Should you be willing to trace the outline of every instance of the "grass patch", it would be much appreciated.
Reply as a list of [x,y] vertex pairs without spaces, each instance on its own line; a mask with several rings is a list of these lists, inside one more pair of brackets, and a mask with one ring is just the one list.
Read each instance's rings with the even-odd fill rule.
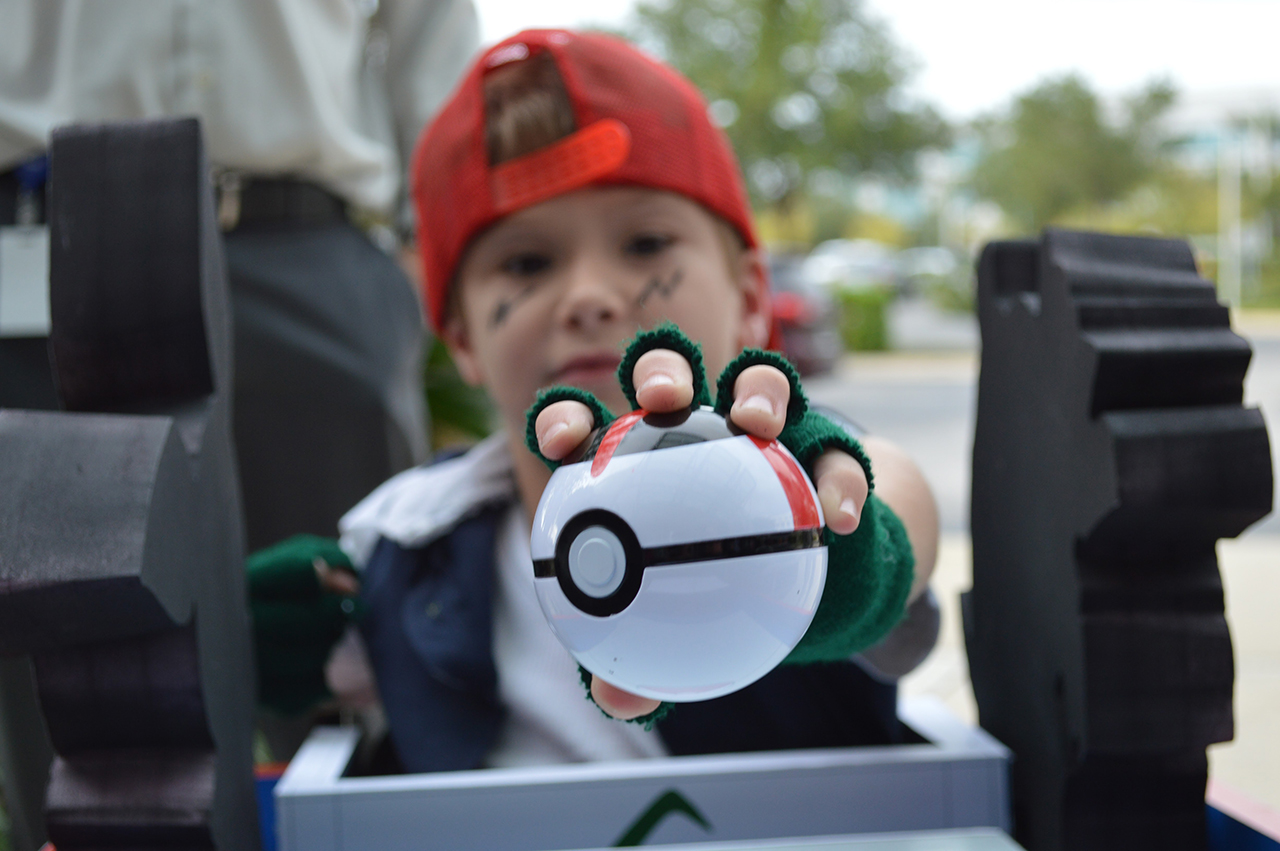
[[840,290],[837,295],[841,309],[841,336],[846,351],[882,351],[888,349],[887,309],[895,294],[886,289],[874,288],[859,290]]

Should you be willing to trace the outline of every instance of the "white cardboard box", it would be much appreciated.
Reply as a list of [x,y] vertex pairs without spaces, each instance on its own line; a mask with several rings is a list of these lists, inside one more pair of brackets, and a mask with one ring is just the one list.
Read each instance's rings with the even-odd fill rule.
[[939,700],[904,700],[898,714],[927,744],[774,752],[360,778],[342,776],[357,744],[357,730],[346,728],[317,728],[295,757],[275,790],[279,851],[426,851],[430,849],[503,851],[612,847],[657,801],[673,791],[704,819],[706,827],[677,809],[660,818],[643,844],[657,844],[989,827],[1009,831],[1008,750],[982,730],[963,724]]
[[[774,839],[685,844],[663,846],[670,851],[1025,851],[1004,832],[991,828],[962,828],[941,831],[884,833],[834,837]],[[588,851],[605,851],[605,848]]]

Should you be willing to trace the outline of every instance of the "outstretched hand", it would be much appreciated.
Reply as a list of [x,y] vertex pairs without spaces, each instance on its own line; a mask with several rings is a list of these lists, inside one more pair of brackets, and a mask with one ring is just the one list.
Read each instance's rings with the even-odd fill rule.
[[331,653],[349,625],[360,618],[364,604],[358,599],[359,585],[349,559],[335,540],[311,535],[297,535],[249,555],[246,561],[247,588],[254,635],[259,702],[283,717],[300,715],[332,696],[325,677],[325,667]]
[[[754,365],[740,372],[734,384],[734,401],[728,417],[736,426],[762,439],[774,439],[783,431],[790,394],[789,379],[779,370],[769,365]],[[848,535],[857,528],[870,487],[862,467],[852,456],[837,450],[827,450],[815,461],[815,485],[827,526],[835,534]],[[691,365],[680,353],[666,349],[653,349],[638,358],[632,374],[638,403],[644,410],[656,413],[674,412],[689,406],[695,397]],[[591,410],[580,402],[567,400],[548,405],[537,417],[534,425],[540,452],[547,458],[557,462],[574,453],[588,438],[594,425]],[[624,720],[643,716],[655,710],[660,701],[639,697],[593,676],[591,691],[593,699],[609,715]]]

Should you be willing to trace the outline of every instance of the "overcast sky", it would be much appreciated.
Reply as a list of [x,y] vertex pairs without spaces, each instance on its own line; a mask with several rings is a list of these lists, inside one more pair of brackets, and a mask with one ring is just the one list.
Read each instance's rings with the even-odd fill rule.
[[[916,0],[863,0],[871,13],[887,23],[896,40],[918,63],[910,91],[957,120],[1006,104],[1011,96],[1049,75],[1078,71],[1100,92],[1113,95],[1135,90],[1152,77],[1167,76],[1183,92],[1196,93],[1280,88],[1280,0]],[[591,23],[620,24],[632,8],[633,0],[478,0],[484,40],[490,42],[528,26],[583,26]]]

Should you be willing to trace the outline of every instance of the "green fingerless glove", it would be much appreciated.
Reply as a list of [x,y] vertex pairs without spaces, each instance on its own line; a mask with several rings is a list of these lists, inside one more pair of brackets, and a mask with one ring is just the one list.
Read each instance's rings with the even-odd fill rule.
[[823,539],[828,548],[828,572],[823,594],[813,621],[801,641],[784,660],[783,665],[844,660],[874,644],[886,635],[904,615],[907,598],[914,578],[914,557],[904,527],[895,513],[872,492],[864,505],[858,528],[851,535],[839,536],[824,528]]
[[363,601],[323,590],[313,562],[319,558],[331,567],[350,570],[353,565],[334,540],[310,535],[298,535],[248,556],[246,564],[249,605],[253,624],[259,703],[283,716],[299,715],[332,695],[325,684],[324,669],[333,648],[350,624],[363,614]]
[[[651,350],[661,348],[674,350],[685,357],[692,366],[694,381],[694,405],[709,405],[710,401],[700,347],[681,332],[673,323],[665,322],[650,331],[641,331],[629,345],[616,372],[622,390],[633,410],[639,408],[633,380],[634,366],[641,356]],[[539,391],[532,406],[526,412],[526,445],[551,471],[557,469],[561,462],[551,460],[542,455],[538,443],[535,428],[537,416],[549,405],[566,400],[577,401],[587,406],[593,413],[593,430],[607,428],[616,418],[591,392],[577,388],[558,385]]]
[[635,365],[644,354],[655,349],[669,349],[681,355],[690,363],[693,380],[693,406],[711,405],[701,347],[687,337],[673,322],[663,322],[652,330],[640,332],[629,345],[620,363],[616,374],[622,390],[633,410],[639,408],[635,390],[633,376]]
[[[644,730],[650,731],[674,709],[674,703],[664,701],[650,713],[630,719],[625,719],[625,723],[643,725]],[[586,699],[599,708],[591,691],[592,673],[580,665],[578,667],[581,682],[586,692]],[[601,707],[600,712],[612,720],[619,720],[608,714]]]
[[590,392],[579,388],[558,385],[539,391],[532,406],[526,412],[526,444],[530,451],[544,463],[552,471],[556,470],[562,462],[549,459],[540,452],[535,427],[537,416],[549,405],[562,401],[577,401],[587,406],[593,414],[593,430],[608,427],[615,419],[611,412]]

